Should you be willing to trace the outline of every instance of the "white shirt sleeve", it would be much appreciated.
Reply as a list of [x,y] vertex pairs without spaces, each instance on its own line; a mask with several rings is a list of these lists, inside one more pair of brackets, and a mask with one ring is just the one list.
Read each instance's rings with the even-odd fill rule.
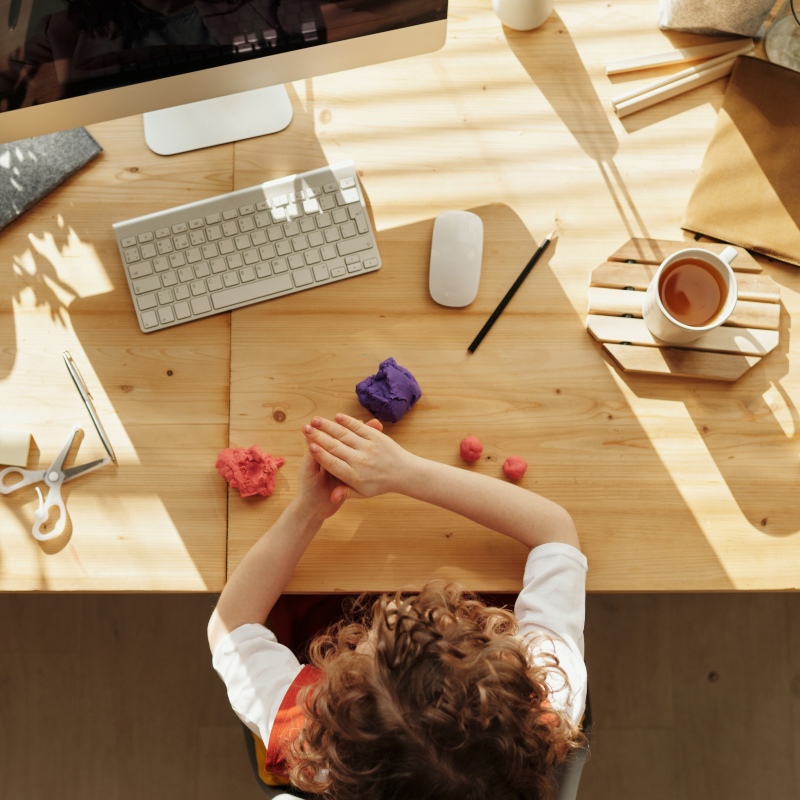
[[291,650],[277,642],[275,635],[262,624],[245,624],[232,631],[221,640],[213,654],[212,664],[226,686],[229,700],[234,711],[246,726],[268,744],[272,725],[286,692],[302,666]]
[[546,652],[555,654],[568,682],[558,670],[549,670],[547,681],[553,706],[566,712],[576,724],[580,722],[586,703],[587,677],[584,656],[585,588],[587,568],[587,558],[578,550],[570,545],[555,542],[541,545],[533,549],[528,556],[523,579],[523,587],[514,607],[522,637],[539,634],[533,641],[532,652],[534,663],[541,663],[536,654]]

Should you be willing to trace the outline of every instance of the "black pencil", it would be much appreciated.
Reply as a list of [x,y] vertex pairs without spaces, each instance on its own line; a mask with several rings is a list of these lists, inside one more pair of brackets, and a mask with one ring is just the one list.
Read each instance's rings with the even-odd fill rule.
[[554,229],[543,241],[521,272],[515,281],[475,338],[467,349],[469,353],[474,353],[481,342],[498,318],[508,303],[522,284],[550,243],[557,234],[557,229]]

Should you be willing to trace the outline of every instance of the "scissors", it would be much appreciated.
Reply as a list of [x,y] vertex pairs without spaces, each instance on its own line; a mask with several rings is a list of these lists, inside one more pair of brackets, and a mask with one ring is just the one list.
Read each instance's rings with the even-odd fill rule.
[[[46,470],[28,470],[10,466],[0,471],[0,494],[8,494],[20,488],[43,481],[49,488],[47,496],[43,498],[41,491],[36,487],[40,505],[34,513],[35,521],[32,530],[33,537],[40,541],[45,541],[56,537],[62,533],[66,525],[67,517],[66,509],[61,493],[61,485],[65,482],[110,463],[112,458],[106,457],[82,465],[78,465],[64,469],[63,464],[78,434],[83,429],[78,425],[74,425],[66,442],[57,456]],[[58,510],[58,517],[51,532],[43,533],[42,529],[54,508]],[[21,479],[9,485],[4,482],[8,475],[18,475]]]

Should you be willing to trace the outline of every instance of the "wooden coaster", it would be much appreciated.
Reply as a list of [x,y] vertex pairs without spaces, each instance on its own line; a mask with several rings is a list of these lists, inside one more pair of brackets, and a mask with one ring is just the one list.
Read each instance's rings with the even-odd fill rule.
[[623,370],[713,380],[735,381],[775,347],[779,342],[780,306],[779,286],[770,278],[760,274],[761,267],[746,250],[737,247],[738,254],[731,265],[736,273],[738,288],[738,301],[731,316],[723,326],[708,332],[693,342],[676,346],[667,344],[651,335],[642,319],[642,305],[645,291],[661,262],[674,251],[698,245],[714,252],[720,252],[728,245],[708,242],[696,243],[646,239],[631,239],[591,273],[588,297],[587,330]]

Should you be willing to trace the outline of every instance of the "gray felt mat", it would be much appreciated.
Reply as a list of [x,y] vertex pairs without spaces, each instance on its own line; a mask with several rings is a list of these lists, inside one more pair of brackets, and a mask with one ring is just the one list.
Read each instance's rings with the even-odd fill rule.
[[0,144],[0,229],[6,226],[81,168],[103,150],[96,141],[83,127],[71,130]]

